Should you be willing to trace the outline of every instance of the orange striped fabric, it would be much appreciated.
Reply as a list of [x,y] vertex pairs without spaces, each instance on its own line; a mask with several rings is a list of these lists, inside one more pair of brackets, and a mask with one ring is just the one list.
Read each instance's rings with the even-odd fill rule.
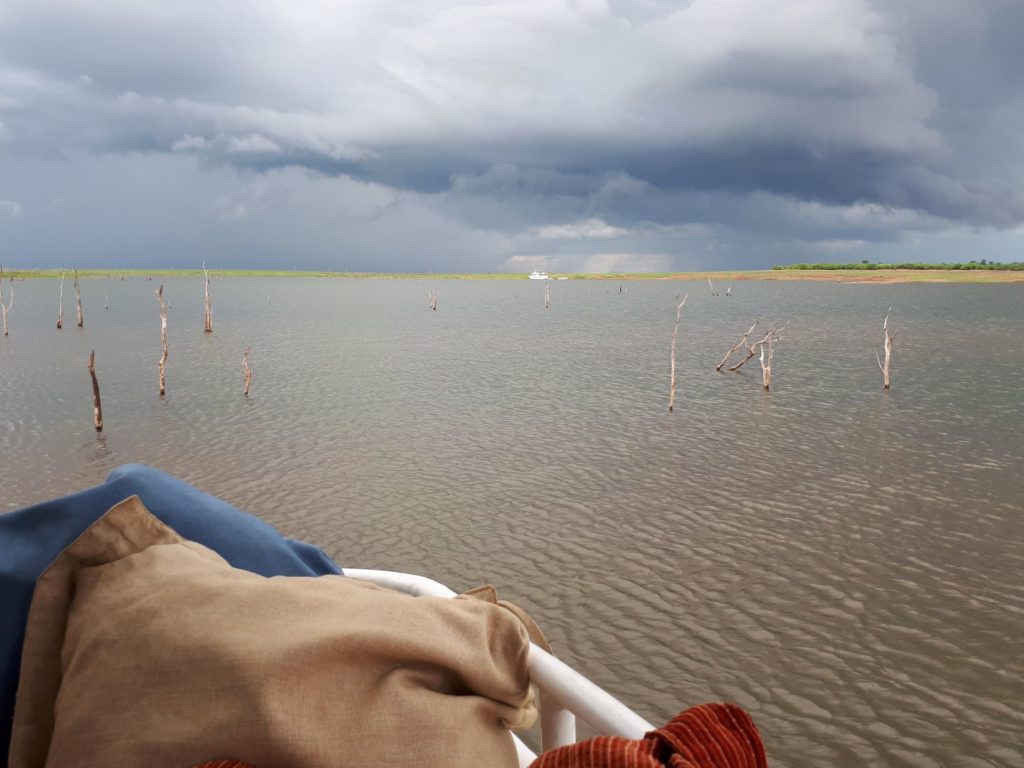
[[[712,703],[691,708],[678,715],[666,725],[647,734],[643,739],[631,740],[620,737],[601,736],[555,749],[540,755],[529,768],[768,768],[765,748],[755,724],[744,710],[735,705]],[[192,768],[253,768],[247,764],[232,760],[221,760],[204,763]]]
[[739,707],[731,704],[705,704],[685,710],[666,725],[647,734],[643,739],[631,740],[620,737],[601,736],[544,753],[531,764],[530,768],[766,768],[767,760],[764,746],[756,727],[747,713]]

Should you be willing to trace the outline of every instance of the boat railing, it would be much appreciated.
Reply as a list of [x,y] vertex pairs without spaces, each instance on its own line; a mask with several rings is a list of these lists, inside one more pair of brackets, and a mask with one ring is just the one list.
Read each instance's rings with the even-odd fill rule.
[[[610,694],[557,658],[531,642],[528,663],[531,682],[538,688],[542,751],[576,742],[576,719],[583,721],[598,733],[637,739],[655,727]],[[456,593],[445,585],[423,576],[389,571],[345,568],[344,574],[417,596],[456,597]],[[521,767],[527,767],[537,756],[518,738],[514,736],[515,743]]]

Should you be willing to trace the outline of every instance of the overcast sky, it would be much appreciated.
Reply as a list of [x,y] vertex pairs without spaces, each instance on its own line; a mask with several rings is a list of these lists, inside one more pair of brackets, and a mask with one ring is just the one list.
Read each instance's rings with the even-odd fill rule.
[[1024,4],[1021,0],[418,0],[174,0],[4,0],[0,5],[0,262],[13,266],[194,267],[204,258],[211,266],[420,271],[594,271],[755,268],[796,261],[1024,259]]

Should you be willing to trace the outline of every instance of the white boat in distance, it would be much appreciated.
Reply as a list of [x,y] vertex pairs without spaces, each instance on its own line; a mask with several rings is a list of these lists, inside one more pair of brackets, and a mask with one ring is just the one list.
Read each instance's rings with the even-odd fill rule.
[[538,271],[534,271],[529,274],[529,279],[534,280],[545,280],[550,279],[547,273]]

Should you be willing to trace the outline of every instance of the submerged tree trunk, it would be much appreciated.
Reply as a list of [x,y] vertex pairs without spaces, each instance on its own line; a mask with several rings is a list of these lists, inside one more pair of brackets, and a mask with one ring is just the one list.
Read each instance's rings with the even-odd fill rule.
[[63,270],[60,284],[59,301],[57,324],[56,326],[58,330],[62,328],[63,322],[63,289],[65,278]]
[[773,356],[773,346],[776,339],[774,336],[769,336],[767,340],[760,345],[760,362],[762,370],[762,379],[763,389],[767,391],[770,390]]
[[88,368],[91,377],[93,392],[94,418],[94,425],[97,432],[101,432],[103,428],[103,424],[102,411],[99,386],[95,371],[95,351],[93,350],[90,355],[88,364]]
[[251,380],[251,371],[248,364],[248,360],[250,352],[250,347],[246,347],[244,351],[242,362],[242,368],[244,372],[244,382],[243,395],[247,398],[249,395],[249,391]]
[[74,271],[74,285],[76,296],[77,318],[77,326],[80,328],[84,326],[84,319],[81,300],[80,285],[77,267]]
[[895,333],[891,334],[888,331],[888,322],[892,307],[891,306],[887,312],[883,325],[884,343],[884,364],[880,358],[876,350],[876,360],[883,375],[883,388],[887,390],[890,388],[890,371],[891,359],[894,346]]
[[676,320],[671,342],[670,373],[670,396],[668,409],[671,414],[674,410],[674,406],[676,397],[677,382],[676,371],[676,345],[679,325],[681,317],[681,313],[688,297],[687,293],[678,304],[676,314]]
[[205,306],[204,329],[204,333],[212,333],[212,300],[210,294],[210,283],[209,274],[205,266],[205,261],[203,261],[203,269],[205,280]]
[[14,281],[12,276],[9,280],[10,294],[8,303],[4,303],[2,284],[2,267],[0,267],[0,309],[2,309],[2,328],[4,336],[8,336],[8,314],[13,307],[14,295]]
[[163,285],[155,292],[160,304],[161,330],[162,352],[158,365],[159,377],[159,392],[160,396],[164,396],[166,391],[165,378],[165,367],[168,356],[167,329],[167,308],[163,296]]

